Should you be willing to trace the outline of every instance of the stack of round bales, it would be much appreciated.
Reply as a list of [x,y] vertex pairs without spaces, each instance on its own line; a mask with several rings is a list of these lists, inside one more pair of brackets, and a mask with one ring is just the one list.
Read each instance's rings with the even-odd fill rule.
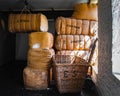
[[9,32],[13,33],[28,32],[29,40],[29,47],[28,51],[27,66],[24,68],[23,73],[24,85],[26,89],[35,90],[42,90],[47,89],[49,80],[49,69],[51,65],[51,60],[53,55],[55,54],[53,49],[52,48],[54,40],[53,39],[53,35],[49,32],[48,31],[48,22],[47,17],[43,14],[10,14],[9,16],[9,20],[8,24],[9,28]]
[[56,20],[56,30],[57,34],[55,42],[55,47],[57,51],[56,54],[61,55],[75,55],[79,56],[84,59],[87,60],[88,60],[89,55],[88,55],[90,48],[91,45],[94,41],[97,35],[98,31],[98,22],[94,20],[81,19],[77,19],[72,17],[73,18],[68,17],[70,18],[62,17],[58,17]]

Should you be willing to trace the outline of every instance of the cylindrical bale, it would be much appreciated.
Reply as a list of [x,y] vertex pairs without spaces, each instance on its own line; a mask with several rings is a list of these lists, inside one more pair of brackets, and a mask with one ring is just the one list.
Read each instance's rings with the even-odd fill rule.
[[10,14],[9,17],[8,23],[9,31],[14,33],[15,32],[26,32],[39,31],[43,32],[48,31],[48,22],[47,17],[43,14]]

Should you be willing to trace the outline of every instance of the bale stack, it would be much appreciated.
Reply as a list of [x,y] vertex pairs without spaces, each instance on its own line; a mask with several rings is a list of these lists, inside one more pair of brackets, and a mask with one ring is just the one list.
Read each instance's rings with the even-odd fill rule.
[[[72,16],[72,18],[75,18],[81,20],[79,19],[83,20],[87,20],[90,21],[89,32],[90,34],[88,35],[92,36],[92,40],[91,38],[92,44],[94,42],[97,37],[98,39],[98,3],[97,5],[98,1],[99,0],[89,0],[89,3],[79,3],[74,5],[74,10]],[[97,45],[93,54],[93,58],[92,56],[90,63],[91,65],[95,65],[97,63],[98,55],[98,45]]]
[[42,13],[34,14],[28,13],[30,14],[22,13],[20,14],[11,14],[10,13],[8,22],[9,32],[14,33],[29,32],[29,46],[27,64],[26,68],[24,68],[23,73],[24,84],[26,89],[37,90],[43,90],[47,88],[48,87],[49,77],[49,69],[51,65],[51,59],[54,54],[55,54],[53,49],[52,48],[54,40],[53,39],[53,35],[51,33],[47,32],[48,30],[48,22],[47,17],[43,14]]
[[29,45],[28,56],[28,60],[27,67],[25,68],[23,73],[24,83],[26,89],[37,90],[43,90],[47,88],[48,87],[49,77],[49,69],[51,65],[51,59],[54,54],[55,54],[53,48],[52,50],[53,42],[53,35],[51,33],[47,32],[34,32],[30,34],[29,35]]
[[[97,40],[98,34],[98,24],[97,9],[97,5],[91,4],[90,5],[86,3],[87,4],[77,4],[75,5],[75,9],[73,13],[72,17],[67,18],[63,17],[58,17],[56,20],[56,30],[57,34],[55,42],[56,54],[53,58],[53,60],[55,76],[56,85],[60,93],[69,93],[80,92],[81,88],[82,89],[84,82],[86,78],[87,73],[89,68],[92,55],[94,53],[92,49],[94,49],[93,45],[94,46]],[[89,72],[88,74],[90,74]]]
[[[97,21],[80,19],[72,18],[58,17],[56,20],[56,30],[57,34],[55,42],[56,54],[53,59],[54,65],[55,78],[57,86],[58,89],[60,93],[70,93],[79,92],[81,89],[83,85],[88,71],[89,65],[89,60],[91,48],[91,45],[94,44],[97,34],[98,23]],[[74,83],[79,82],[76,84]]]
[[80,19],[72,18],[58,17],[56,20],[56,30],[57,34],[55,42],[56,53],[60,55],[60,54],[69,55],[73,55],[73,54],[78,56],[82,56],[82,58],[86,57],[85,59],[87,60],[88,59],[87,55],[89,52],[91,44],[93,43],[96,37],[98,32],[97,33],[98,29],[98,23],[97,21],[89,20]]
[[35,90],[43,90],[47,88],[48,87],[49,77],[49,69],[51,65],[51,59],[54,54],[55,54],[53,49],[52,48],[54,40],[53,41],[53,36],[50,32],[46,32],[48,31],[48,21],[45,15],[43,14],[10,14],[9,16],[9,20],[8,24],[9,26],[9,30],[11,33],[28,32],[29,40],[29,46],[28,53],[27,66],[24,68],[23,73],[24,85],[26,89]]

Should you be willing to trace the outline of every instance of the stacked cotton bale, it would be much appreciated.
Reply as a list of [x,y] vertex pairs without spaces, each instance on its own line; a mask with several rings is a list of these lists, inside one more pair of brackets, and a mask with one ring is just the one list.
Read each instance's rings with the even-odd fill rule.
[[[72,18],[74,18],[82,20],[89,20],[91,23],[89,29],[90,27],[90,31],[88,32],[93,33],[94,33],[96,29],[96,35],[95,33],[92,37],[92,41],[91,39],[92,45],[97,37],[98,39],[98,5],[97,4],[98,0],[90,0],[90,2],[88,3],[79,3],[74,5],[74,11],[72,15]],[[90,63],[92,66],[98,63],[97,60],[98,62],[98,44],[97,42],[96,47],[93,53],[91,54],[93,55],[90,61]],[[89,69],[88,74],[91,74],[91,72]],[[93,34],[88,34],[91,35]]]
[[48,21],[45,15],[41,13],[39,14],[11,14],[10,13],[8,22],[9,32],[13,33],[20,32],[29,32],[42,31],[43,32],[48,31]]
[[[55,25],[56,25],[56,29],[57,35],[55,41],[56,54],[54,58],[53,57],[53,62],[54,68],[56,85],[60,93],[65,93],[69,92],[70,93],[79,92],[83,86],[87,74],[90,74],[89,70],[88,72],[89,64],[89,57],[91,57],[91,45],[93,45],[97,35],[98,31],[98,22],[93,20],[85,19],[81,19],[70,17],[69,18],[63,17],[57,17]],[[77,83],[77,84],[74,83],[78,82]],[[79,83],[80,81],[80,85]],[[79,74],[81,75],[78,75]]]
[[25,14],[20,13],[22,14],[11,14],[10,13],[8,22],[9,32],[14,33],[29,32],[29,46],[27,64],[26,68],[24,68],[23,73],[24,84],[26,89],[37,90],[43,90],[47,88],[48,87],[49,75],[49,71],[48,73],[51,63],[51,59],[54,54],[55,54],[53,48],[52,50],[53,42],[53,35],[51,33],[47,32],[48,30],[48,22],[47,17],[43,14],[42,13],[38,14],[29,14],[23,13]]
[[97,35],[98,23],[97,21],[89,20],[80,19],[72,18],[58,17],[56,21],[56,30],[57,34],[55,42],[55,47],[57,51],[56,54],[61,55],[59,54],[64,55],[73,55],[73,54],[81,57],[85,59],[86,60],[88,60],[90,47],[93,42],[95,39]]
[[[43,18],[41,18],[41,21],[39,18],[39,22],[38,20],[35,22],[38,22],[36,25],[36,29],[38,25],[37,24],[43,24],[41,25],[40,25],[38,31],[29,33],[29,48],[28,52],[27,65],[25,69],[24,67],[23,73],[24,85],[26,89],[33,90],[43,90],[47,89],[49,82],[49,70],[51,65],[52,57],[55,53],[54,54],[54,49],[52,49],[54,40],[53,39],[53,35],[49,32],[47,32],[48,28],[48,23],[47,19]],[[32,25],[32,22],[31,23]]]
[[[92,44],[94,42],[97,37],[98,39],[98,3],[97,5],[98,0],[90,0],[90,2],[88,3],[79,3],[74,5],[74,11],[72,15],[72,18],[75,18],[81,20],[89,20],[90,22],[90,24],[89,29],[91,30],[89,30],[90,34],[88,34],[93,36],[91,42],[92,40]],[[93,57],[91,60],[91,65],[93,65],[97,63],[98,55],[98,45],[97,45],[94,52]],[[95,33],[97,34],[94,34]]]

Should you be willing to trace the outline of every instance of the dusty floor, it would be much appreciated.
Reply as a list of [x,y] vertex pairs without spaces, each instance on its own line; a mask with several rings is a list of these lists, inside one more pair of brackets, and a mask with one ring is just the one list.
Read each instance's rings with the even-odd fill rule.
[[57,91],[56,87],[52,86],[48,89],[50,90],[37,91],[33,91],[27,90],[24,89],[23,80],[22,76],[24,67],[26,66],[26,62],[22,61],[18,61],[20,62],[8,63],[3,66],[0,66],[0,96],[98,96],[97,92],[96,91],[95,87],[93,83],[90,79],[86,79],[85,84],[81,92],[74,94],[59,94],[58,89]]

